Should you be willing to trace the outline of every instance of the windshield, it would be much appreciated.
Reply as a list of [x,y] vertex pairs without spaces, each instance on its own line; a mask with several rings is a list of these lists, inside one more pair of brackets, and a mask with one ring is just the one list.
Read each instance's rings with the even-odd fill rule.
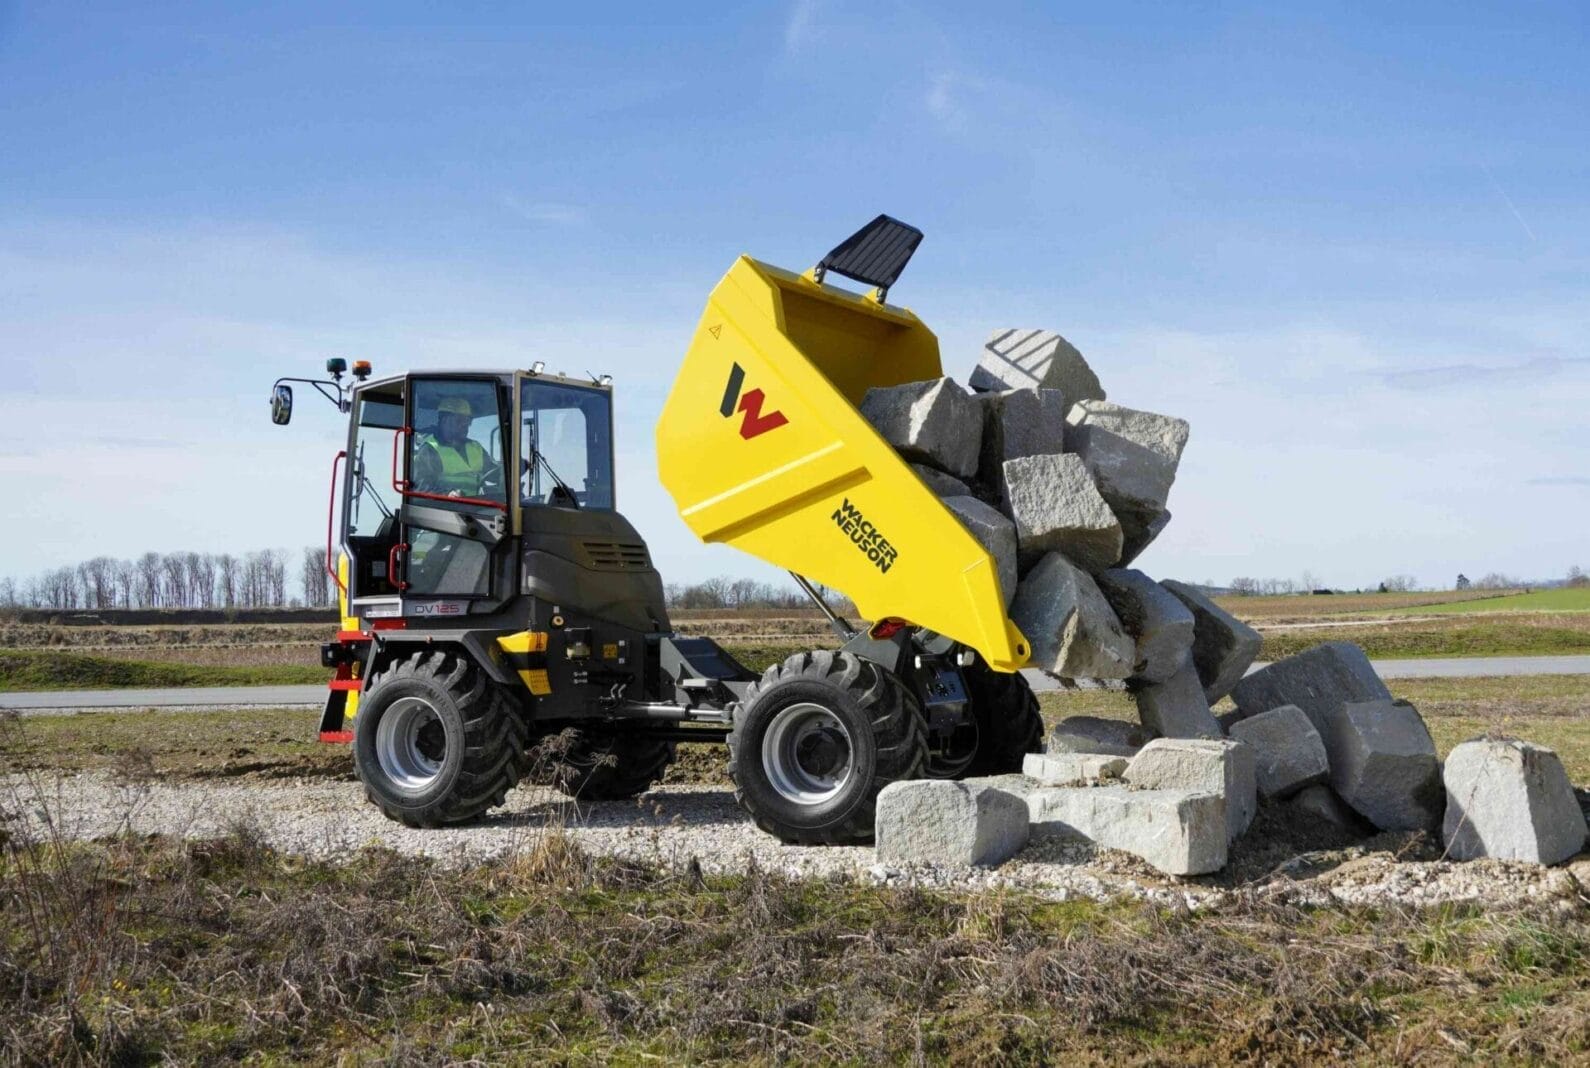
[[530,379],[523,382],[521,399],[523,476],[521,480],[522,502],[526,505],[547,504],[605,509],[614,508],[610,408],[608,392]]
[[351,480],[348,501],[348,534],[355,537],[374,537],[390,534],[395,538],[395,523],[392,498],[397,497],[390,485],[390,469],[395,434],[403,424],[403,408],[401,402],[367,397],[359,401],[355,444],[350,463]]

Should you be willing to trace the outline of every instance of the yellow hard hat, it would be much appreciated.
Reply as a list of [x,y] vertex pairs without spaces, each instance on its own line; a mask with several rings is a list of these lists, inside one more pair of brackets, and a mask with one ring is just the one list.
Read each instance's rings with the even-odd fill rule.
[[454,396],[443,399],[438,406],[438,412],[446,414],[456,414],[468,417],[472,415],[471,405],[466,398]]

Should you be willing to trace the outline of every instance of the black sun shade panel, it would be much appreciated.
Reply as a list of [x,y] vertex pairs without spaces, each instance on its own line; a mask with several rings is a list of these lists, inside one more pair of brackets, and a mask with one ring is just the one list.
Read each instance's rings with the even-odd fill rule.
[[864,284],[877,287],[885,294],[900,276],[924,236],[921,230],[881,213],[879,216],[835,247],[817,264],[816,273],[819,282],[828,270]]

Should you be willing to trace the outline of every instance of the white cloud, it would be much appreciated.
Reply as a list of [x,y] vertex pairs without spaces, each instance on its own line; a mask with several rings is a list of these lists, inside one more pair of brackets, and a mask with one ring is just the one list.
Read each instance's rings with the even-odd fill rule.
[[503,203],[511,212],[530,222],[563,226],[580,225],[588,221],[587,211],[582,207],[565,203],[549,202],[527,203],[512,195],[504,194]]
[[815,38],[814,22],[818,6],[818,0],[796,0],[790,10],[784,29],[784,46],[786,54],[793,54],[800,51]]

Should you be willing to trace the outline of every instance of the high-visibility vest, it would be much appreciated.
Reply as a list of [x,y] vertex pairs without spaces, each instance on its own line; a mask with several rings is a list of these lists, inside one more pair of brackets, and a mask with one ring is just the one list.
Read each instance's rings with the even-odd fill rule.
[[420,487],[432,492],[448,493],[456,490],[464,496],[476,496],[479,492],[487,456],[482,446],[472,440],[467,440],[462,450],[442,443],[434,437],[427,435],[421,439],[422,446],[432,449],[440,460],[442,472],[438,488]]

